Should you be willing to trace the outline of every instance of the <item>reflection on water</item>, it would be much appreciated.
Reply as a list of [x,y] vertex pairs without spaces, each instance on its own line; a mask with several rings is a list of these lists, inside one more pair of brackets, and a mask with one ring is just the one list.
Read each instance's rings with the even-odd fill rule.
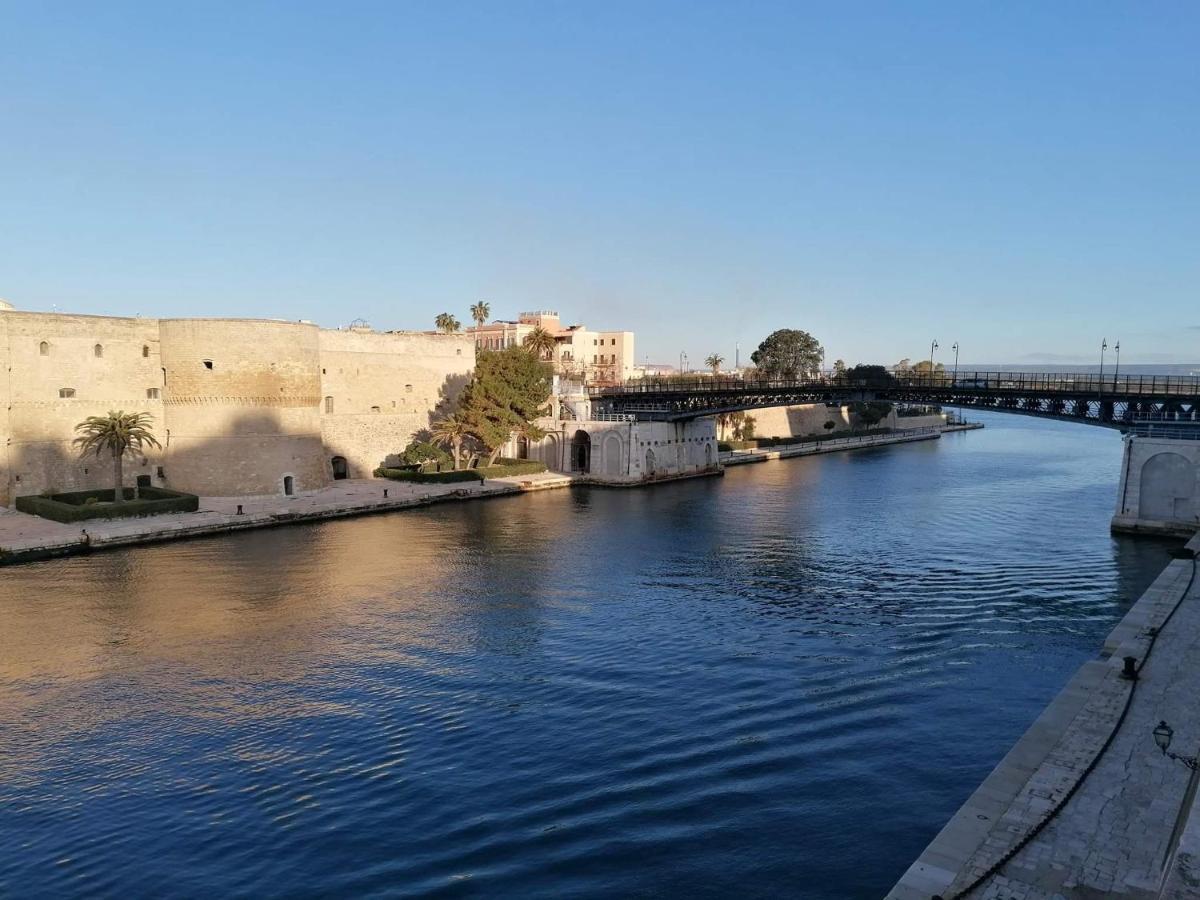
[[365,893],[482,896],[644,895],[853,897],[882,894],[1165,564],[1167,544],[1111,538],[1107,531],[1121,454],[1117,435],[1083,426],[992,416],[987,430],[901,447],[744,467],[719,478],[636,491],[576,490],[176,544],[8,569],[0,577],[0,894],[324,895]]

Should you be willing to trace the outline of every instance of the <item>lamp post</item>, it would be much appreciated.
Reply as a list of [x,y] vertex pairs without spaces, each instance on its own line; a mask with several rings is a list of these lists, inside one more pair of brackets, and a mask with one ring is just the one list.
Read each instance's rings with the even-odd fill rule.
[[1161,721],[1152,731],[1155,742],[1164,756],[1181,763],[1191,770],[1196,770],[1200,765],[1200,760],[1195,756],[1185,756],[1168,751],[1172,740],[1174,731],[1165,721]]
[[1114,346],[1115,355],[1114,382],[1114,392],[1116,389],[1116,385],[1119,374],[1119,365],[1120,343],[1118,339]]
[[[952,392],[956,388],[957,382],[957,377],[959,353],[959,344],[956,340],[952,346],[954,353],[954,368],[951,388]],[[962,420],[961,406],[958,413],[958,417],[960,421]]]
[[932,384],[934,369],[934,353],[939,346],[937,341],[935,338],[931,343],[930,366],[929,375],[931,384]]
[[1100,395],[1102,395],[1104,358],[1108,346],[1105,338],[1102,338],[1100,362],[1099,383],[1098,389]]

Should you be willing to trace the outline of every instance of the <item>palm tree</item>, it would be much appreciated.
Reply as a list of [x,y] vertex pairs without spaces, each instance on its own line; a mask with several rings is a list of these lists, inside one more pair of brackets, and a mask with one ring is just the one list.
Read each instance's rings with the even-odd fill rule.
[[718,376],[720,367],[725,360],[725,358],[717,353],[713,353],[705,358],[705,363],[712,371],[714,378]]
[[486,302],[481,300],[471,306],[469,310],[472,317],[476,324],[476,333],[485,324],[490,315],[490,305]]
[[541,359],[546,360],[552,359],[557,342],[552,334],[539,325],[525,336],[522,342],[523,347],[536,355]]
[[123,460],[126,455],[145,451],[148,447],[161,447],[149,428],[154,416],[148,413],[125,413],[121,411],[111,411],[105,416],[90,416],[74,428],[78,434],[73,443],[78,446],[81,457],[91,453],[98,457],[111,454],[114,467],[114,500],[123,500]]
[[452,413],[433,423],[430,429],[435,442],[451,448],[454,469],[459,470],[462,443],[469,434],[469,429],[465,421],[456,414]]
[[459,320],[451,314],[446,312],[438,314],[435,318],[435,325],[442,333],[455,333],[459,331],[461,326]]

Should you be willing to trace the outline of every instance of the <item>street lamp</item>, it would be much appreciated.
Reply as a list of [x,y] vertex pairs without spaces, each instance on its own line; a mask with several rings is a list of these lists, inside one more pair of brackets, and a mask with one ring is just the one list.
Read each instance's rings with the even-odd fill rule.
[[1102,338],[1100,362],[1099,383],[1099,393],[1102,394],[1103,382],[1103,372],[1105,351],[1107,350],[1108,346],[1105,338]]
[[[954,365],[952,385],[951,384],[952,391],[957,385],[957,376],[959,353],[959,344],[956,340],[952,346],[954,353]],[[961,422],[962,415],[960,406],[958,417]]]
[[1114,346],[1116,357],[1114,373],[1114,392],[1116,389],[1116,383],[1119,376],[1119,365],[1120,343],[1118,339]]
[[1155,742],[1164,756],[1171,759],[1182,763],[1191,770],[1196,770],[1200,764],[1196,756],[1185,756],[1169,752],[1169,747],[1173,737],[1174,731],[1165,721],[1161,721],[1152,731]]
[[935,338],[931,343],[930,366],[929,374],[930,378],[930,382],[932,383],[934,368],[934,353],[939,346],[937,341]]

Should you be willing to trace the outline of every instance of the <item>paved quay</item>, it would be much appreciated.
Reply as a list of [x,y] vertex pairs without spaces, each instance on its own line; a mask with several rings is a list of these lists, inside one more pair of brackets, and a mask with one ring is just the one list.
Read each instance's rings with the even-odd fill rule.
[[768,449],[738,450],[722,452],[719,457],[723,465],[731,466],[804,456],[867,448],[886,445],[938,439],[943,433],[978,429],[985,427],[980,423],[967,423],[956,425],[934,426],[894,431],[886,434],[852,437],[778,445]]
[[573,477],[552,472],[492,479],[479,483],[461,483],[446,485],[425,485],[374,479],[345,480],[319,491],[303,492],[291,498],[278,495],[243,497],[202,497],[198,512],[112,520],[99,519],[68,525],[0,507],[0,565],[75,554],[116,547],[373,513],[382,513],[446,502],[462,501],[566,487],[573,483]]
[[[1200,897],[1200,806],[1196,791],[1196,772],[1160,754],[1151,733],[1161,719],[1176,729],[1171,751],[1190,756],[1200,748],[1200,585],[1195,558],[1173,560],[1108,637],[1099,658],[1085,664],[933,841],[888,895],[889,900],[929,900],[934,897],[990,900],[1096,900],[1109,897],[1166,900]],[[1135,682],[1122,677],[1125,656],[1134,658],[1139,673]],[[1200,551],[1199,534],[1186,545],[1192,553]]]

